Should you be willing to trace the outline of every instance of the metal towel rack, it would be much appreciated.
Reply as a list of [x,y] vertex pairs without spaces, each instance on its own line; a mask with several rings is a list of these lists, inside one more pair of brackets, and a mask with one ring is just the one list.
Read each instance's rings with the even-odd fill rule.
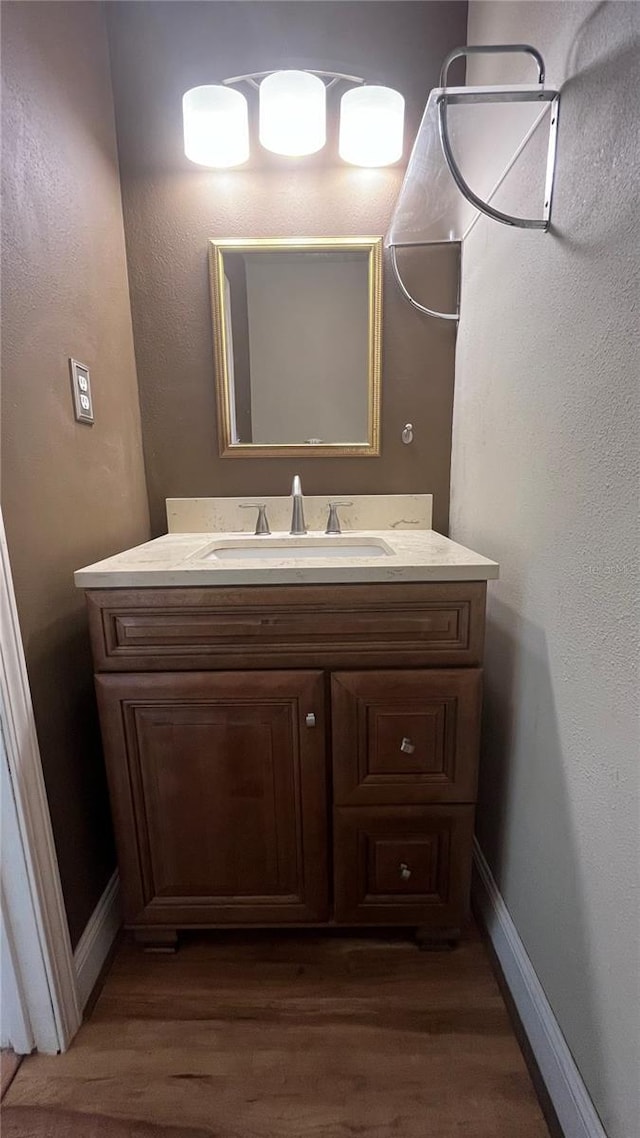
[[[545,88],[545,63],[540,51],[528,44],[470,45],[453,49],[444,60],[440,76],[440,87],[431,92],[416,139],[392,219],[386,243],[390,251],[392,270],[401,292],[413,307],[427,315],[450,321],[459,321],[459,296],[456,313],[446,313],[429,308],[412,296],[401,275],[397,257],[397,249],[438,244],[462,243],[481,214],[510,227],[544,231],[549,230],[554,185],[560,91]],[[491,154],[486,155],[486,167],[483,171],[485,190],[481,194],[474,191],[461,171],[452,143],[449,113],[451,107],[500,103],[533,105],[533,122],[524,117],[517,138],[505,138],[501,145],[494,126],[494,146]],[[544,117],[548,119],[548,139],[543,201],[539,217],[518,217],[500,210],[490,202]],[[530,56],[537,65],[537,83],[531,85],[447,87],[449,67],[457,58],[477,55],[522,53]],[[459,202],[463,199],[471,208],[471,212]]]

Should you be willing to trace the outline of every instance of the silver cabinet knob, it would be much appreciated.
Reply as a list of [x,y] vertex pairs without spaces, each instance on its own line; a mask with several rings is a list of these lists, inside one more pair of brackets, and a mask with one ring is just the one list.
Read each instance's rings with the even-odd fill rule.
[[316,718],[314,713],[310,712],[305,716],[305,721],[307,728],[315,728],[316,724]]
[[411,876],[411,871],[407,864],[401,861],[399,869],[400,877],[404,880],[408,880]]
[[412,754],[415,750],[415,746],[411,740],[411,739],[407,737],[403,737],[401,744],[400,749],[403,753]]

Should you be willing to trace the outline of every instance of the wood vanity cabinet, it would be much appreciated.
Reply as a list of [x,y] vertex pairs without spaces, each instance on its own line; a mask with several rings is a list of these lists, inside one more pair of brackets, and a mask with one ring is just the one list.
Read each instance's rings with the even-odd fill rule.
[[99,708],[120,866],[126,925],[151,946],[171,945],[179,929],[230,926],[415,925],[424,939],[456,939],[468,904],[479,737],[485,582],[444,583],[109,589],[87,591]]

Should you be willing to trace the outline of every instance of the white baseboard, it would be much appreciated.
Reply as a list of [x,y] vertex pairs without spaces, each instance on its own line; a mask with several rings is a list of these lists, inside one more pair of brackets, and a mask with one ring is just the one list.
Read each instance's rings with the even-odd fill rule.
[[474,845],[474,873],[473,894],[501,968],[565,1138],[608,1138],[521,939],[500,893],[484,855],[476,841]]
[[119,930],[121,924],[119,886],[119,877],[116,869],[107,885],[74,951],[74,962],[76,974],[78,1000],[80,1007],[84,1009]]

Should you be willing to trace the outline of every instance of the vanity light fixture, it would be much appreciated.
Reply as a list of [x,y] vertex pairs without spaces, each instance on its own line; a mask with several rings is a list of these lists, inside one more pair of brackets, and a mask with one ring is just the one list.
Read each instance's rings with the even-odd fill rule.
[[203,166],[218,168],[228,168],[243,164],[249,157],[249,132],[247,99],[241,92],[225,85],[204,85],[190,89],[183,97],[183,118],[185,154],[193,162]]
[[364,85],[349,90],[342,96],[340,113],[339,154],[348,163],[360,166],[375,167],[385,166],[397,161],[402,157],[404,121],[404,98],[400,93],[389,87],[374,85]]
[[274,72],[264,78],[259,87],[259,136],[262,146],[274,153],[289,156],[301,156],[318,152],[326,143],[326,87],[321,78],[309,72],[296,70]]
[[186,92],[183,98],[185,154],[193,163],[214,168],[226,168],[243,164],[249,157],[248,99],[236,87],[245,83],[259,94],[259,140],[264,149],[282,155],[296,157],[317,153],[326,143],[326,92],[340,82],[352,85],[342,98],[340,108],[339,153],[341,158],[352,165],[376,167],[392,164],[403,156],[404,99],[398,91],[379,85],[367,85],[361,77],[326,71],[282,70],[249,74],[224,80],[222,84],[196,87]]

